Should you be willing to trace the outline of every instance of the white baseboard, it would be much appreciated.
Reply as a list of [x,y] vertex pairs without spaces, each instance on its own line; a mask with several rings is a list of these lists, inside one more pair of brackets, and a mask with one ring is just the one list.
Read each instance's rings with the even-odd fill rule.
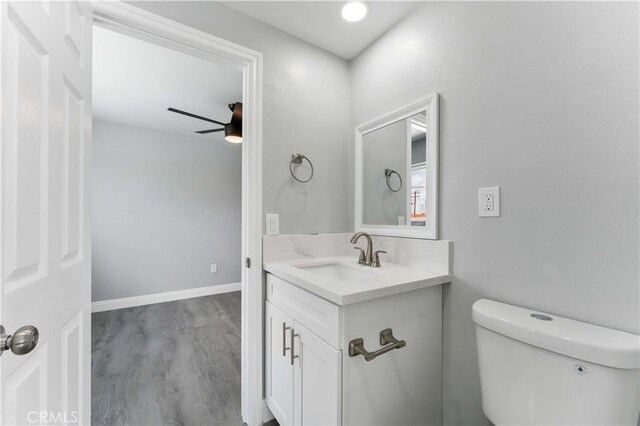
[[237,291],[241,291],[241,282],[236,283],[223,284],[176,291],[137,296],[108,300],[92,302],[92,313],[125,308],[166,302],[231,292]]

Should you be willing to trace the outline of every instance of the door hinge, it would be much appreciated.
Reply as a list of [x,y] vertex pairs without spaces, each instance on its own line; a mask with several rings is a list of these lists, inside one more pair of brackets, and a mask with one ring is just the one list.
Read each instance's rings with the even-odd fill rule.
[[249,268],[251,267],[251,260],[248,256],[246,259],[246,267]]

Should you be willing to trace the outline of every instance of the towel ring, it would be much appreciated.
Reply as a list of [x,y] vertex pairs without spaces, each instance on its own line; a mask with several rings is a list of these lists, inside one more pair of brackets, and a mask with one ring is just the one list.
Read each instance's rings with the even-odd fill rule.
[[[402,178],[398,172],[394,170],[390,169],[385,169],[385,173],[384,171],[387,187],[393,192],[399,192],[403,185],[403,181]],[[393,174],[397,175],[399,180],[400,180],[400,184],[397,189],[392,188],[391,184],[390,183],[390,178]]]
[[[290,162],[289,167],[291,175],[295,180],[301,183],[307,183],[313,179],[314,173],[314,168],[312,163],[306,156],[301,154],[293,153]],[[295,174],[293,170],[293,166],[294,164],[298,165],[302,164],[303,160],[306,160],[309,164],[311,168],[311,173],[308,179],[304,180],[299,179]]]

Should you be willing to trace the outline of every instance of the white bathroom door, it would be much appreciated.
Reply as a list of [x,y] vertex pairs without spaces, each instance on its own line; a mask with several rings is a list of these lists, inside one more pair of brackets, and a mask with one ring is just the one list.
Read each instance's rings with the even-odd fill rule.
[[39,341],[31,353],[17,355],[6,349],[0,358],[0,421],[2,425],[29,424],[90,423],[90,236],[91,58],[92,15],[89,2],[26,1],[4,2],[0,3],[0,320],[8,336],[24,325],[34,325],[39,331]]

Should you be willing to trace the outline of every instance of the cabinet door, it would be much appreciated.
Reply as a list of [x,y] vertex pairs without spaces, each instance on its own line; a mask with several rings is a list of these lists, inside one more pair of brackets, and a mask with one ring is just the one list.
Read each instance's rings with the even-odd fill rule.
[[293,319],[267,301],[266,304],[266,334],[265,338],[266,346],[265,352],[266,356],[265,370],[266,386],[266,403],[280,424],[281,425],[293,425],[294,383],[294,368],[291,364],[291,329],[294,325]]
[[294,398],[294,421],[296,425],[341,425],[341,351],[335,349],[304,327],[296,322],[295,329],[294,349],[296,354],[294,376],[295,385]]

